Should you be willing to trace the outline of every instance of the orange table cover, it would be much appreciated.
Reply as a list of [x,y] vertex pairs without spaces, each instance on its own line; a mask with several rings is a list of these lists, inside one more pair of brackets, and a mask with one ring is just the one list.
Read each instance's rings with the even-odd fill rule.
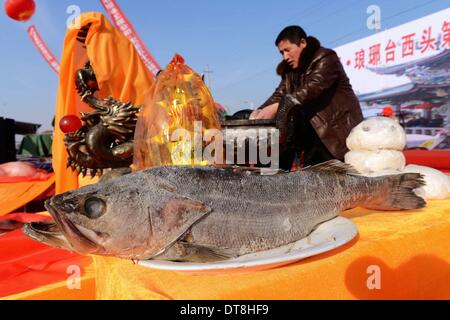
[[[382,212],[358,208],[345,212],[344,216],[351,219],[358,226],[359,236],[344,246],[324,254],[275,269],[245,274],[211,275],[192,275],[168,271],[155,270],[136,265],[130,261],[107,257],[95,257],[97,299],[450,299],[450,199],[441,201],[430,201],[427,208],[413,211]],[[378,276],[380,288],[367,285],[373,282],[373,275]]]
[[[5,297],[5,299],[259,299],[450,299],[450,249],[448,245],[450,230],[450,200],[429,201],[428,208],[416,211],[382,212],[358,208],[348,211],[343,214],[357,225],[360,234],[354,240],[342,247],[321,255],[279,268],[251,273],[200,276],[166,271],[154,270],[135,265],[130,261],[106,257],[94,257],[95,267],[95,282],[93,265],[86,264],[81,290],[68,290],[65,281],[43,286],[36,289]],[[374,266],[379,268],[379,289],[369,289],[368,284]]]
[[[3,297],[20,293],[65,280],[73,281],[72,272],[68,267],[77,267],[76,271],[82,273],[85,266],[91,264],[91,258],[81,256],[65,250],[53,248],[33,240],[23,235],[21,229],[0,235],[0,297]],[[49,216],[37,214],[14,214],[1,217],[0,220],[14,220],[23,223],[49,220]]]
[[0,300],[95,300],[95,276],[93,263],[86,263],[83,269],[83,274],[80,280],[80,284],[79,288],[69,288],[67,285],[67,280],[49,284],[43,285],[35,289],[22,292],[1,298]]
[[51,175],[47,180],[41,181],[26,181],[10,183],[0,183],[0,216],[8,214],[32,201],[49,189],[54,184],[55,180],[54,175]]

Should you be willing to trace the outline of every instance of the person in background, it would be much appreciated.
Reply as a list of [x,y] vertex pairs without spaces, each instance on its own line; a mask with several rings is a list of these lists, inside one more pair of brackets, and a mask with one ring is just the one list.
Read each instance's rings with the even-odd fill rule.
[[346,139],[352,129],[362,121],[363,117],[359,102],[350,84],[349,80],[337,55],[333,50],[322,47],[318,39],[307,35],[300,26],[290,26],[282,30],[275,42],[283,59],[277,68],[277,73],[281,78],[281,83],[269,99],[255,111],[251,114],[250,119],[276,119],[277,125],[281,133],[280,168],[286,170],[290,170],[296,156],[303,151],[304,155],[303,166],[313,165],[333,159],[343,160],[347,152]]

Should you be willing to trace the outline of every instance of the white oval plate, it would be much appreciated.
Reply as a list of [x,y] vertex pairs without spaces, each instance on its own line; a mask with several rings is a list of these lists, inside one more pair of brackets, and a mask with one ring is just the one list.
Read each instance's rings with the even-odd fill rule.
[[353,239],[358,233],[356,225],[351,221],[343,217],[339,217],[323,223],[306,238],[293,243],[269,250],[245,255],[232,259],[210,263],[195,263],[149,260],[140,260],[136,262],[139,265],[154,269],[183,272],[200,275],[209,274],[217,274],[249,272],[268,269],[288,264],[313,256],[332,250],[347,243]]

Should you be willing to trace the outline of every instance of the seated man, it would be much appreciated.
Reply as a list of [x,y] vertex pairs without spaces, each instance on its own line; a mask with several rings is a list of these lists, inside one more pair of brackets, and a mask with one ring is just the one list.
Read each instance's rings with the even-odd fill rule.
[[346,146],[346,139],[352,128],[362,121],[363,117],[359,102],[350,84],[349,80],[337,55],[333,50],[323,48],[317,39],[306,35],[305,31],[300,26],[290,26],[281,31],[275,42],[284,60],[278,65],[277,72],[282,78],[281,83],[269,99],[251,115],[250,119],[276,119],[281,125],[282,147],[280,157],[280,169],[290,170],[296,154],[304,151],[304,166],[312,165],[333,159],[343,160],[348,150]]

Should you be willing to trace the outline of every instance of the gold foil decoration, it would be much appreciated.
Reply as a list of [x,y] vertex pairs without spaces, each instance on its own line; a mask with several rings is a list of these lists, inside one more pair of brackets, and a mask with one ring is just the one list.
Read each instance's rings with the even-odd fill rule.
[[133,170],[140,170],[151,167],[169,165],[206,165],[212,162],[203,156],[203,151],[211,143],[204,138],[220,132],[220,123],[215,104],[210,92],[200,76],[184,63],[184,59],[177,53],[167,67],[158,76],[148,96],[149,97],[139,115],[135,133],[134,146],[134,157]]

